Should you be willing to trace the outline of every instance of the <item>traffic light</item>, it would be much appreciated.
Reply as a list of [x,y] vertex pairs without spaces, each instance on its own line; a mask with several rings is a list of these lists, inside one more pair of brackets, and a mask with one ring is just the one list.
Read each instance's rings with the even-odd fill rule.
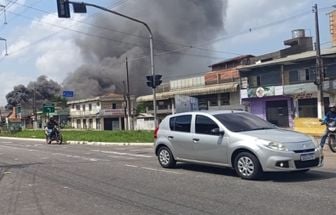
[[70,9],[68,0],[55,0],[57,1],[58,17],[61,18],[70,18]]
[[156,88],[153,86],[153,76],[151,75],[147,76],[146,75],[147,82],[147,86],[152,88]]
[[155,76],[155,87],[160,85],[162,82],[161,77],[162,79],[162,75],[158,74],[156,75]]
[[150,88],[155,88],[161,84],[162,82],[161,77],[162,79],[162,75],[158,74],[154,76],[154,79],[152,75],[146,76],[147,82],[147,86],[152,87]]

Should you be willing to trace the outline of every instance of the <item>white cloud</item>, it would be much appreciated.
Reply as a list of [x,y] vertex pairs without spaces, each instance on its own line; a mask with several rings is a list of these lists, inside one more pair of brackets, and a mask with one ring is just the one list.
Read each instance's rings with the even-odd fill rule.
[[6,80],[6,82],[1,84],[2,89],[0,95],[0,105],[6,104],[5,99],[5,95],[12,90],[15,85],[22,84],[26,85],[28,83],[35,80],[39,75],[45,75],[61,84],[67,74],[74,71],[83,62],[79,47],[75,44],[74,37],[79,35],[72,31],[67,30],[67,28],[75,30],[79,30],[84,26],[77,22],[83,20],[85,16],[75,15],[70,19],[62,19],[58,18],[56,13],[52,13],[35,19],[28,25],[24,26],[20,26],[20,31],[16,31],[12,33],[10,43],[8,41],[8,50],[9,56],[4,59],[2,68],[0,72],[0,80]]

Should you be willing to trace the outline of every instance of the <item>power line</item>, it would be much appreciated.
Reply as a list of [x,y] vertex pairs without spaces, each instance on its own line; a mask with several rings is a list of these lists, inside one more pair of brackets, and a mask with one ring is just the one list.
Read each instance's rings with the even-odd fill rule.
[[[183,44],[165,40],[156,39],[156,41],[172,44],[179,46],[182,46],[186,48],[192,49],[196,49],[204,51],[221,53],[228,54],[236,55],[240,55],[242,54],[231,52],[221,51],[217,50],[209,49],[201,47],[197,47],[190,45]],[[133,36],[134,37],[143,39],[147,40],[148,39],[147,36],[141,36],[129,33],[116,30],[108,28],[104,26],[100,26],[95,24],[88,23],[81,21],[76,21],[76,20],[74,21],[80,23],[97,28],[119,33],[129,36]],[[43,13],[47,13],[50,14],[51,12],[25,5],[26,4],[16,3],[17,4],[21,6],[29,8]],[[125,3],[130,0],[120,0],[120,1],[113,5],[113,7],[115,7]],[[121,42],[123,41],[119,41],[117,42]]]
[[[200,47],[197,47],[189,45],[182,45],[184,46],[182,48],[178,48],[173,50],[166,50],[162,52],[155,55],[158,56],[168,54],[177,53],[181,54],[181,51],[188,49],[197,49],[212,52],[218,52],[216,51]],[[250,28],[249,32],[252,29],[258,30],[267,27],[282,23],[288,21],[306,14],[308,12],[304,12],[281,20],[252,28]],[[98,35],[91,34],[87,33],[61,26],[58,26],[54,24],[50,24],[57,27],[76,32],[84,34],[88,36],[92,36],[120,43],[127,43],[131,45],[137,45],[139,44],[130,43],[123,41],[119,41],[108,38]],[[243,33],[247,33],[245,32],[239,32],[241,33],[231,34],[233,35],[228,35],[224,37],[215,38],[214,40],[207,41],[201,44],[204,45],[210,43],[216,42],[219,40],[223,40],[238,36]],[[239,55],[241,55],[237,53],[220,51],[221,53],[225,53]],[[21,15],[16,13],[17,16],[23,16]],[[189,55],[187,54],[185,53],[185,55]]]

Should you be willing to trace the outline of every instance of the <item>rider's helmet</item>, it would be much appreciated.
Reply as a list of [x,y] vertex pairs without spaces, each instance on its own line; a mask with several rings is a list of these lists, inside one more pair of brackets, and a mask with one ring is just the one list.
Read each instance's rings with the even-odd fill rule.
[[330,111],[335,112],[336,112],[336,108],[335,104],[330,104],[329,107]]

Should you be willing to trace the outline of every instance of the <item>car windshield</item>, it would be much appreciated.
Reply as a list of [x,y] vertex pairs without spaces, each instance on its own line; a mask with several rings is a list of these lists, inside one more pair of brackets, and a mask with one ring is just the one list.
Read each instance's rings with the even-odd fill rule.
[[256,130],[272,129],[276,128],[276,126],[266,121],[255,115],[249,113],[243,112],[239,112],[241,113],[234,113],[218,114],[214,115],[225,127],[231,131],[236,132],[240,132]]

